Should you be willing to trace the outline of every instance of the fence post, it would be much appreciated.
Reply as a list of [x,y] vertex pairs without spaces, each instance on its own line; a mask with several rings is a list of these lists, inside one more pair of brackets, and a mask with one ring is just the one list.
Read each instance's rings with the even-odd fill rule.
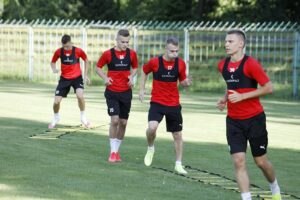
[[184,31],[184,60],[186,64],[186,73],[188,76],[189,72],[189,32],[187,28],[185,28]]
[[138,48],[138,40],[137,29],[135,28],[133,28],[133,48],[136,52]]
[[293,97],[296,98],[298,97],[298,77],[299,59],[299,55],[298,55],[300,52],[300,36],[299,32],[295,32],[294,40],[294,44],[293,61]]
[[[133,31],[133,47],[134,51],[136,51],[137,53],[138,47],[138,32],[136,28],[134,26]],[[135,76],[133,81],[135,86],[136,83],[137,81],[137,76]]]
[[[86,53],[87,51],[87,32],[85,27],[82,27],[81,30],[82,37],[81,40],[82,40],[81,43],[82,43],[81,47]],[[82,75],[84,78],[85,65],[82,63],[84,63],[81,59],[80,63],[81,61],[81,67],[83,72]]]
[[30,26],[29,25],[28,32],[28,76],[29,80],[33,80],[34,76],[34,35],[33,28]]

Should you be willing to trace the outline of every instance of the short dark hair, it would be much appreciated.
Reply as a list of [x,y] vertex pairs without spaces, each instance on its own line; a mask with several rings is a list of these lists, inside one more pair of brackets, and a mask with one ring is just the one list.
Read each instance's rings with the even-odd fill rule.
[[128,30],[126,29],[121,29],[118,31],[118,35],[122,35],[120,36],[126,37],[130,36],[130,34]]
[[240,29],[232,29],[228,31],[227,34],[227,35],[234,34],[241,36],[242,40],[243,38],[244,43],[246,43],[246,35],[244,31]]
[[168,44],[172,44],[176,46],[180,45],[179,44],[179,39],[176,37],[168,37],[166,41],[167,46]]
[[62,44],[67,44],[65,43],[71,42],[71,38],[70,35],[64,34],[66,35],[63,35],[61,40]]

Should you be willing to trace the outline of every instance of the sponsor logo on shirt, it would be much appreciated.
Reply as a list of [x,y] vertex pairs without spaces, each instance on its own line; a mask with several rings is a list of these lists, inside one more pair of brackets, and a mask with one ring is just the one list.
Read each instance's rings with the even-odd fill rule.
[[226,82],[239,82],[239,79],[235,79],[233,73],[231,76],[231,79],[226,80]]
[[176,76],[174,75],[169,74],[172,72],[168,72],[168,74],[163,74],[162,77],[165,78],[174,78]]
[[71,58],[70,60],[68,56],[64,61],[64,62],[69,63],[73,63],[73,58],[71,61]]

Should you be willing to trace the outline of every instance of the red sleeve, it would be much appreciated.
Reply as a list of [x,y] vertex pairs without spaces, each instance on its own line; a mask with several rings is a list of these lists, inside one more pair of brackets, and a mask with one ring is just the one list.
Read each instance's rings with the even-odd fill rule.
[[53,63],[57,63],[55,62],[59,59],[57,58],[60,58],[60,53],[61,49],[60,48],[56,50],[53,56],[51,62]]
[[144,63],[143,70],[145,74],[149,74],[149,73],[154,71],[154,72],[158,70],[158,64],[159,66],[158,62],[158,58],[157,57],[152,59],[147,63],[145,65]]
[[80,48],[76,48],[76,51],[78,58],[82,58],[85,62],[87,60],[87,56],[85,52]]
[[223,59],[219,61],[218,65],[218,69],[220,73],[222,73],[224,64],[225,63],[225,59]]
[[138,68],[138,61],[136,52],[132,50],[130,50],[130,55],[132,67],[134,69]]
[[97,67],[99,68],[103,68],[103,66],[111,62],[111,54],[110,50],[106,50],[108,51],[103,52],[102,56],[100,57],[97,63]]
[[186,79],[186,66],[185,62],[181,59],[179,59],[179,80],[180,82]]
[[250,57],[248,57],[250,58],[246,61],[244,71],[247,76],[251,78],[256,80],[259,84],[260,85],[262,86],[271,80],[269,78],[267,75],[264,70],[262,66],[259,62],[254,59]]

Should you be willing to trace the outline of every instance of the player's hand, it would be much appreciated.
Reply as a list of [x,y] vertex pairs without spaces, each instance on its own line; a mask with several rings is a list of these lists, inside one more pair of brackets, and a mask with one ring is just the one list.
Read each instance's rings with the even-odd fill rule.
[[193,80],[192,75],[189,75],[186,80],[187,87],[188,86],[190,86],[191,85]]
[[144,89],[140,89],[139,95],[139,99],[142,103],[143,102],[145,94],[145,93]]
[[107,77],[105,80],[105,85],[107,86],[112,85],[112,83],[113,81],[111,77]]
[[228,99],[231,103],[235,103],[239,102],[243,100],[243,94],[237,92],[233,90],[228,90],[229,96],[228,94]]
[[53,73],[58,73],[59,71],[59,70],[55,68],[56,69],[52,69]]
[[85,76],[84,79],[84,83],[88,85],[90,85],[91,82],[88,76]]
[[223,111],[225,109],[227,101],[225,98],[222,98],[218,100],[217,105],[216,107],[221,111]]
[[129,87],[133,87],[134,85],[134,81],[132,76],[130,76],[132,75],[128,76],[128,83],[127,83]]

